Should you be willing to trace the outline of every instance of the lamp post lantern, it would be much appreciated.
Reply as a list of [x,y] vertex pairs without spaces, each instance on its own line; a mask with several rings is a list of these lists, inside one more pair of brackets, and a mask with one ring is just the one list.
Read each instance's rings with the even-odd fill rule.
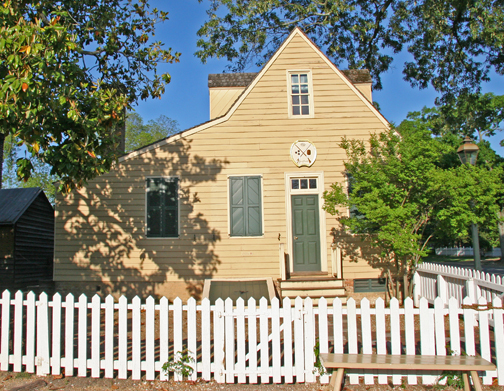
[[[479,150],[478,146],[472,142],[471,138],[466,136],[462,145],[458,148],[457,153],[463,165],[464,164],[469,164],[475,166]],[[475,270],[481,271],[482,269],[480,256],[479,239],[478,228],[477,224],[473,222],[471,225],[472,231],[472,237],[474,257],[474,264]]]

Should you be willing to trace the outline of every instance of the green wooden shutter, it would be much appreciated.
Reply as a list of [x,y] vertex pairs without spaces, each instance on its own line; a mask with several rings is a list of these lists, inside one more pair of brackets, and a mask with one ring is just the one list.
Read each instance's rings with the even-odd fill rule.
[[231,236],[258,236],[262,234],[261,194],[261,177],[230,177],[230,210]]

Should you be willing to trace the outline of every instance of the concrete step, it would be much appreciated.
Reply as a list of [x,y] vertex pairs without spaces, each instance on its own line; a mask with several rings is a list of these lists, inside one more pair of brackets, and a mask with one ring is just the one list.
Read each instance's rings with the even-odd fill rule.
[[280,280],[280,286],[282,290],[287,289],[334,289],[343,288],[344,286],[343,280],[339,280],[333,278],[329,279],[298,279]]
[[343,288],[333,289],[296,289],[293,288],[289,289],[282,289],[282,297],[298,297],[296,296],[304,297],[311,297],[313,298],[318,297],[327,297],[325,298],[345,296],[345,291]]
[[[346,305],[347,299],[347,297],[345,296],[338,296],[341,301],[343,305]],[[335,297],[325,297],[325,298],[327,301],[328,305],[332,305],[332,303]],[[319,301],[320,298],[315,297],[314,299],[312,296],[313,304],[314,306],[318,305]],[[295,296],[294,298],[289,296],[286,296],[290,298],[291,303],[292,307],[295,303]]]

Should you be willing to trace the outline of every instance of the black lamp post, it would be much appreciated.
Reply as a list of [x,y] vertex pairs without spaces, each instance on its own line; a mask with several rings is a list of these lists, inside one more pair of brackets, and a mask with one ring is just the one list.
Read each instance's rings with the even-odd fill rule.
[[[462,164],[469,164],[475,166],[479,150],[479,147],[475,144],[472,141],[467,135],[464,140],[464,144],[459,147],[457,151]],[[472,223],[472,237],[474,257],[474,264],[475,270],[481,271],[482,269],[480,255],[479,240],[478,227],[476,223]]]

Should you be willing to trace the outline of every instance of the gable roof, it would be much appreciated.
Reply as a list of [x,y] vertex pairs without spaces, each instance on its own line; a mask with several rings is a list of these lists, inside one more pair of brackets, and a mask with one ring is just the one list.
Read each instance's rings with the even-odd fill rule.
[[24,213],[36,198],[43,192],[41,188],[37,187],[33,188],[0,189],[0,225],[11,225],[16,223],[17,221]]
[[[208,76],[208,88],[225,87],[247,87],[259,73],[255,72],[253,73],[232,73],[210,74]],[[352,69],[348,70],[340,70],[353,84],[366,83],[371,83],[372,81],[369,70],[365,69],[358,70],[356,69]]]
[[185,130],[154,143],[124,155],[119,158],[119,162],[125,161],[162,146],[206,129],[224,122],[228,120],[262,77],[269,69],[295,36],[300,36],[323,60],[332,70],[340,76],[343,81],[361,100],[368,108],[385,126],[389,126],[388,122],[384,117],[360,91],[353,84],[349,79],[354,73],[357,77],[360,74],[350,72],[348,76],[336,67],[314,42],[309,39],[306,35],[299,27],[295,27],[290,34],[280,46],[274,54],[264,66],[260,72],[256,74],[252,81],[231,106],[226,114],[191,128]]

